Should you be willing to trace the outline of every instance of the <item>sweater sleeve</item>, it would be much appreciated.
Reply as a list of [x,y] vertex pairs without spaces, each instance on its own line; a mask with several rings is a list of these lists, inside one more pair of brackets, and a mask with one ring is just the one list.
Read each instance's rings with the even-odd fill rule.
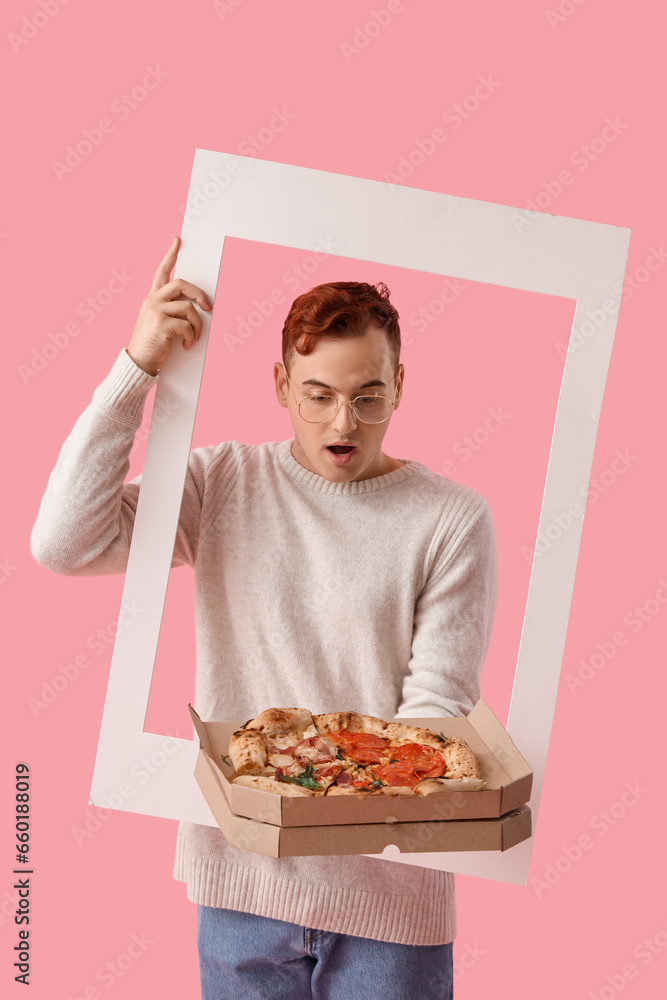
[[439,550],[432,569],[416,604],[411,656],[403,685],[398,717],[415,717],[468,715],[480,696],[480,674],[491,636],[497,596],[497,555],[493,521],[486,501],[482,499],[482,507],[469,529],[457,541],[454,551],[444,543]]
[[[123,349],[106,378],[93,393],[92,401],[77,421],[63,446],[43,496],[30,541],[32,555],[39,564],[54,572],[66,575],[86,576],[121,573],[126,571],[139,491],[140,476],[128,483],[124,481],[129,469],[129,457],[136,433],[141,425],[146,396],[159,377],[144,373]],[[203,470],[199,462],[189,464],[171,566],[195,563],[203,489]]]

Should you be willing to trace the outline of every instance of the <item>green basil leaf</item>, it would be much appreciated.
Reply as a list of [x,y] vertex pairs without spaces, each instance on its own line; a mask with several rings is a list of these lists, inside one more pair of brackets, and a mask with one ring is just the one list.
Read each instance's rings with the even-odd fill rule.
[[314,779],[312,764],[309,762],[301,773],[296,776],[292,776],[284,775],[276,778],[280,780],[294,783],[306,788],[317,791],[322,790],[322,786]]

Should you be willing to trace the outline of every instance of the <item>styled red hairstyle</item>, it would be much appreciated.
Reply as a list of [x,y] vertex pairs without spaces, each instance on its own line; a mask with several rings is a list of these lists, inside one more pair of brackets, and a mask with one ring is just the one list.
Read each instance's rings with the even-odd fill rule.
[[285,321],[282,333],[282,350],[283,362],[286,368],[294,353],[307,356],[316,347],[316,338],[323,335],[339,338],[363,335],[370,324],[386,330],[394,362],[398,367],[401,343],[398,312],[389,300],[389,289],[382,281],[374,285],[361,282],[334,282],[315,286],[295,299]]

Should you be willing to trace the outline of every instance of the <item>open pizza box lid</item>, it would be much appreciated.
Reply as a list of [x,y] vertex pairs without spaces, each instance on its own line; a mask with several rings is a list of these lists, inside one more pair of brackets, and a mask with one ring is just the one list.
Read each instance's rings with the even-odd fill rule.
[[[190,704],[189,708],[201,744],[194,773],[216,821],[231,844],[275,855],[374,853],[392,842],[404,851],[433,850],[502,850],[530,836],[530,811],[523,805],[530,800],[533,773],[507,733],[481,698],[467,717],[388,719],[463,738],[478,758],[486,788],[472,792],[446,790],[423,797],[372,795],[365,799],[319,796],[289,797],[231,783],[235,770],[222,759],[228,752],[230,735],[244,722],[203,722]],[[423,822],[429,822],[428,837],[423,832]],[[242,838],[243,845],[229,838]]]

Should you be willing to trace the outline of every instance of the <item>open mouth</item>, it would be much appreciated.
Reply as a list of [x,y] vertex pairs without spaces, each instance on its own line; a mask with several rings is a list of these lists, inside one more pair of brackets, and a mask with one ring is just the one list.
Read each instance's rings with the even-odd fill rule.
[[351,462],[357,450],[357,445],[340,444],[338,445],[327,446],[327,450],[330,456],[331,461],[336,465],[346,465]]

